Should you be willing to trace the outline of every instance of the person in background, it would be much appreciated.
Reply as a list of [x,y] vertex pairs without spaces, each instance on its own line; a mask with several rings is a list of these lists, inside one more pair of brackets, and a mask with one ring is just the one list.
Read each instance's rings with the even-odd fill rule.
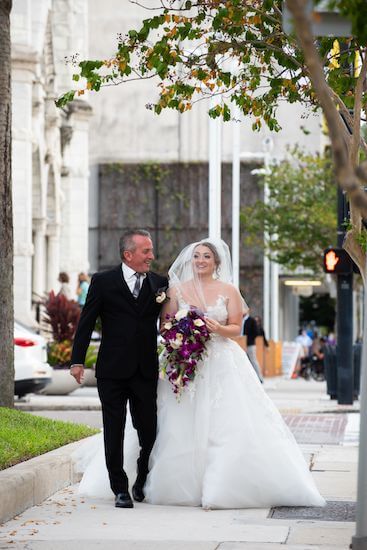
[[261,383],[263,383],[263,379],[261,373],[260,367],[256,355],[256,351],[255,338],[259,335],[258,326],[256,322],[255,318],[250,316],[250,309],[244,317],[243,323],[242,334],[247,337],[247,354],[250,361]]
[[312,345],[312,340],[307,334],[306,330],[301,328],[298,335],[295,339],[295,342],[301,344],[303,351],[302,357],[306,357],[309,356],[311,347]]
[[81,309],[82,308],[83,308],[85,304],[88,291],[89,287],[89,279],[87,275],[83,272],[81,272],[78,276],[78,286],[76,291],[77,295],[77,301]]
[[254,318],[256,322],[258,331],[258,335],[263,337],[265,347],[269,347],[269,344],[265,334],[263,326],[261,317],[259,316],[255,316]]
[[325,346],[327,342],[326,338],[323,337],[319,337],[318,333],[316,332],[315,331],[315,335],[311,348],[311,352],[312,356],[316,357],[318,361],[323,362],[325,350]]
[[314,320],[311,320],[308,327],[306,330],[306,333],[312,341],[314,339],[316,332],[316,324]]
[[58,293],[58,295],[64,295],[68,300],[72,300],[73,298],[72,291],[70,285],[70,280],[69,275],[65,272],[60,272],[59,275],[58,280],[61,284],[60,289]]

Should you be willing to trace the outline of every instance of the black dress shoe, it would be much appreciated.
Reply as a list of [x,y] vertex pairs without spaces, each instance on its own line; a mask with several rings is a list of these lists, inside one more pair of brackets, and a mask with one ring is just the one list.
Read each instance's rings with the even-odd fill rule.
[[144,491],[143,493],[143,488],[139,485],[138,484],[134,484],[134,485],[132,488],[132,493],[134,500],[138,502],[142,502],[145,498]]
[[133,508],[133,502],[128,492],[124,493],[118,493],[115,497],[115,507],[122,508]]

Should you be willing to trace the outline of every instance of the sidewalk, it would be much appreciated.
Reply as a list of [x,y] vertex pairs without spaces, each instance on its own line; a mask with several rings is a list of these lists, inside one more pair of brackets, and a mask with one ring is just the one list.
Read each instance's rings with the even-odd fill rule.
[[[351,406],[339,406],[326,395],[324,383],[300,380],[285,380],[279,378],[266,380],[265,389],[278,407],[295,436],[307,460],[311,466],[316,483],[329,504],[325,509],[289,508],[205,511],[200,508],[153,506],[146,504],[136,504],[134,510],[114,509],[113,500],[88,499],[77,496],[77,484],[66,486],[38,506],[33,506],[0,527],[0,549],[55,550],[113,549],[120,550],[313,550],[339,550],[348,548],[356,527],[353,521],[356,496],[359,406],[358,402]],[[38,408],[37,414],[54,414],[62,407],[78,407],[80,411],[99,406],[94,388],[81,388],[68,397],[33,396],[28,403],[19,404],[19,408]],[[8,477],[12,470],[33,466],[29,462],[6,470]],[[21,486],[14,486],[13,491],[22,493]],[[46,455],[35,460],[49,460]],[[0,488],[3,481],[0,472]],[[65,455],[71,452],[64,448]]]

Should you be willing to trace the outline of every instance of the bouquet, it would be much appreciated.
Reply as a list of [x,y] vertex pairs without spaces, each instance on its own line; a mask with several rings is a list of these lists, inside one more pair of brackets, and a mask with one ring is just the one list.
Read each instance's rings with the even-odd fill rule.
[[172,385],[174,393],[180,395],[183,390],[195,377],[197,367],[198,363],[202,358],[206,350],[206,343],[210,337],[205,321],[203,313],[196,309],[181,309],[172,317],[168,316],[161,330],[163,340],[164,352],[162,358],[161,369]]

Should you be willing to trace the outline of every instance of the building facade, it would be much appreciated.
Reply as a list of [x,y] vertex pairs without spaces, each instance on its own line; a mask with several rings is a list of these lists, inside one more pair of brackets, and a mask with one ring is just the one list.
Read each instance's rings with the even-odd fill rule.
[[78,272],[88,270],[88,177],[89,173],[88,132],[91,109],[85,101],[77,101],[69,108],[62,111],[56,108],[54,101],[60,93],[70,86],[72,67],[65,63],[65,57],[78,50],[82,55],[87,53],[87,0],[14,0],[11,17],[12,62],[13,126],[13,205],[14,217],[14,291],[16,319],[28,325],[35,325],[35,305],[50,289],[59,290],[58,275],[60,271],[68,272],[75,287]]

